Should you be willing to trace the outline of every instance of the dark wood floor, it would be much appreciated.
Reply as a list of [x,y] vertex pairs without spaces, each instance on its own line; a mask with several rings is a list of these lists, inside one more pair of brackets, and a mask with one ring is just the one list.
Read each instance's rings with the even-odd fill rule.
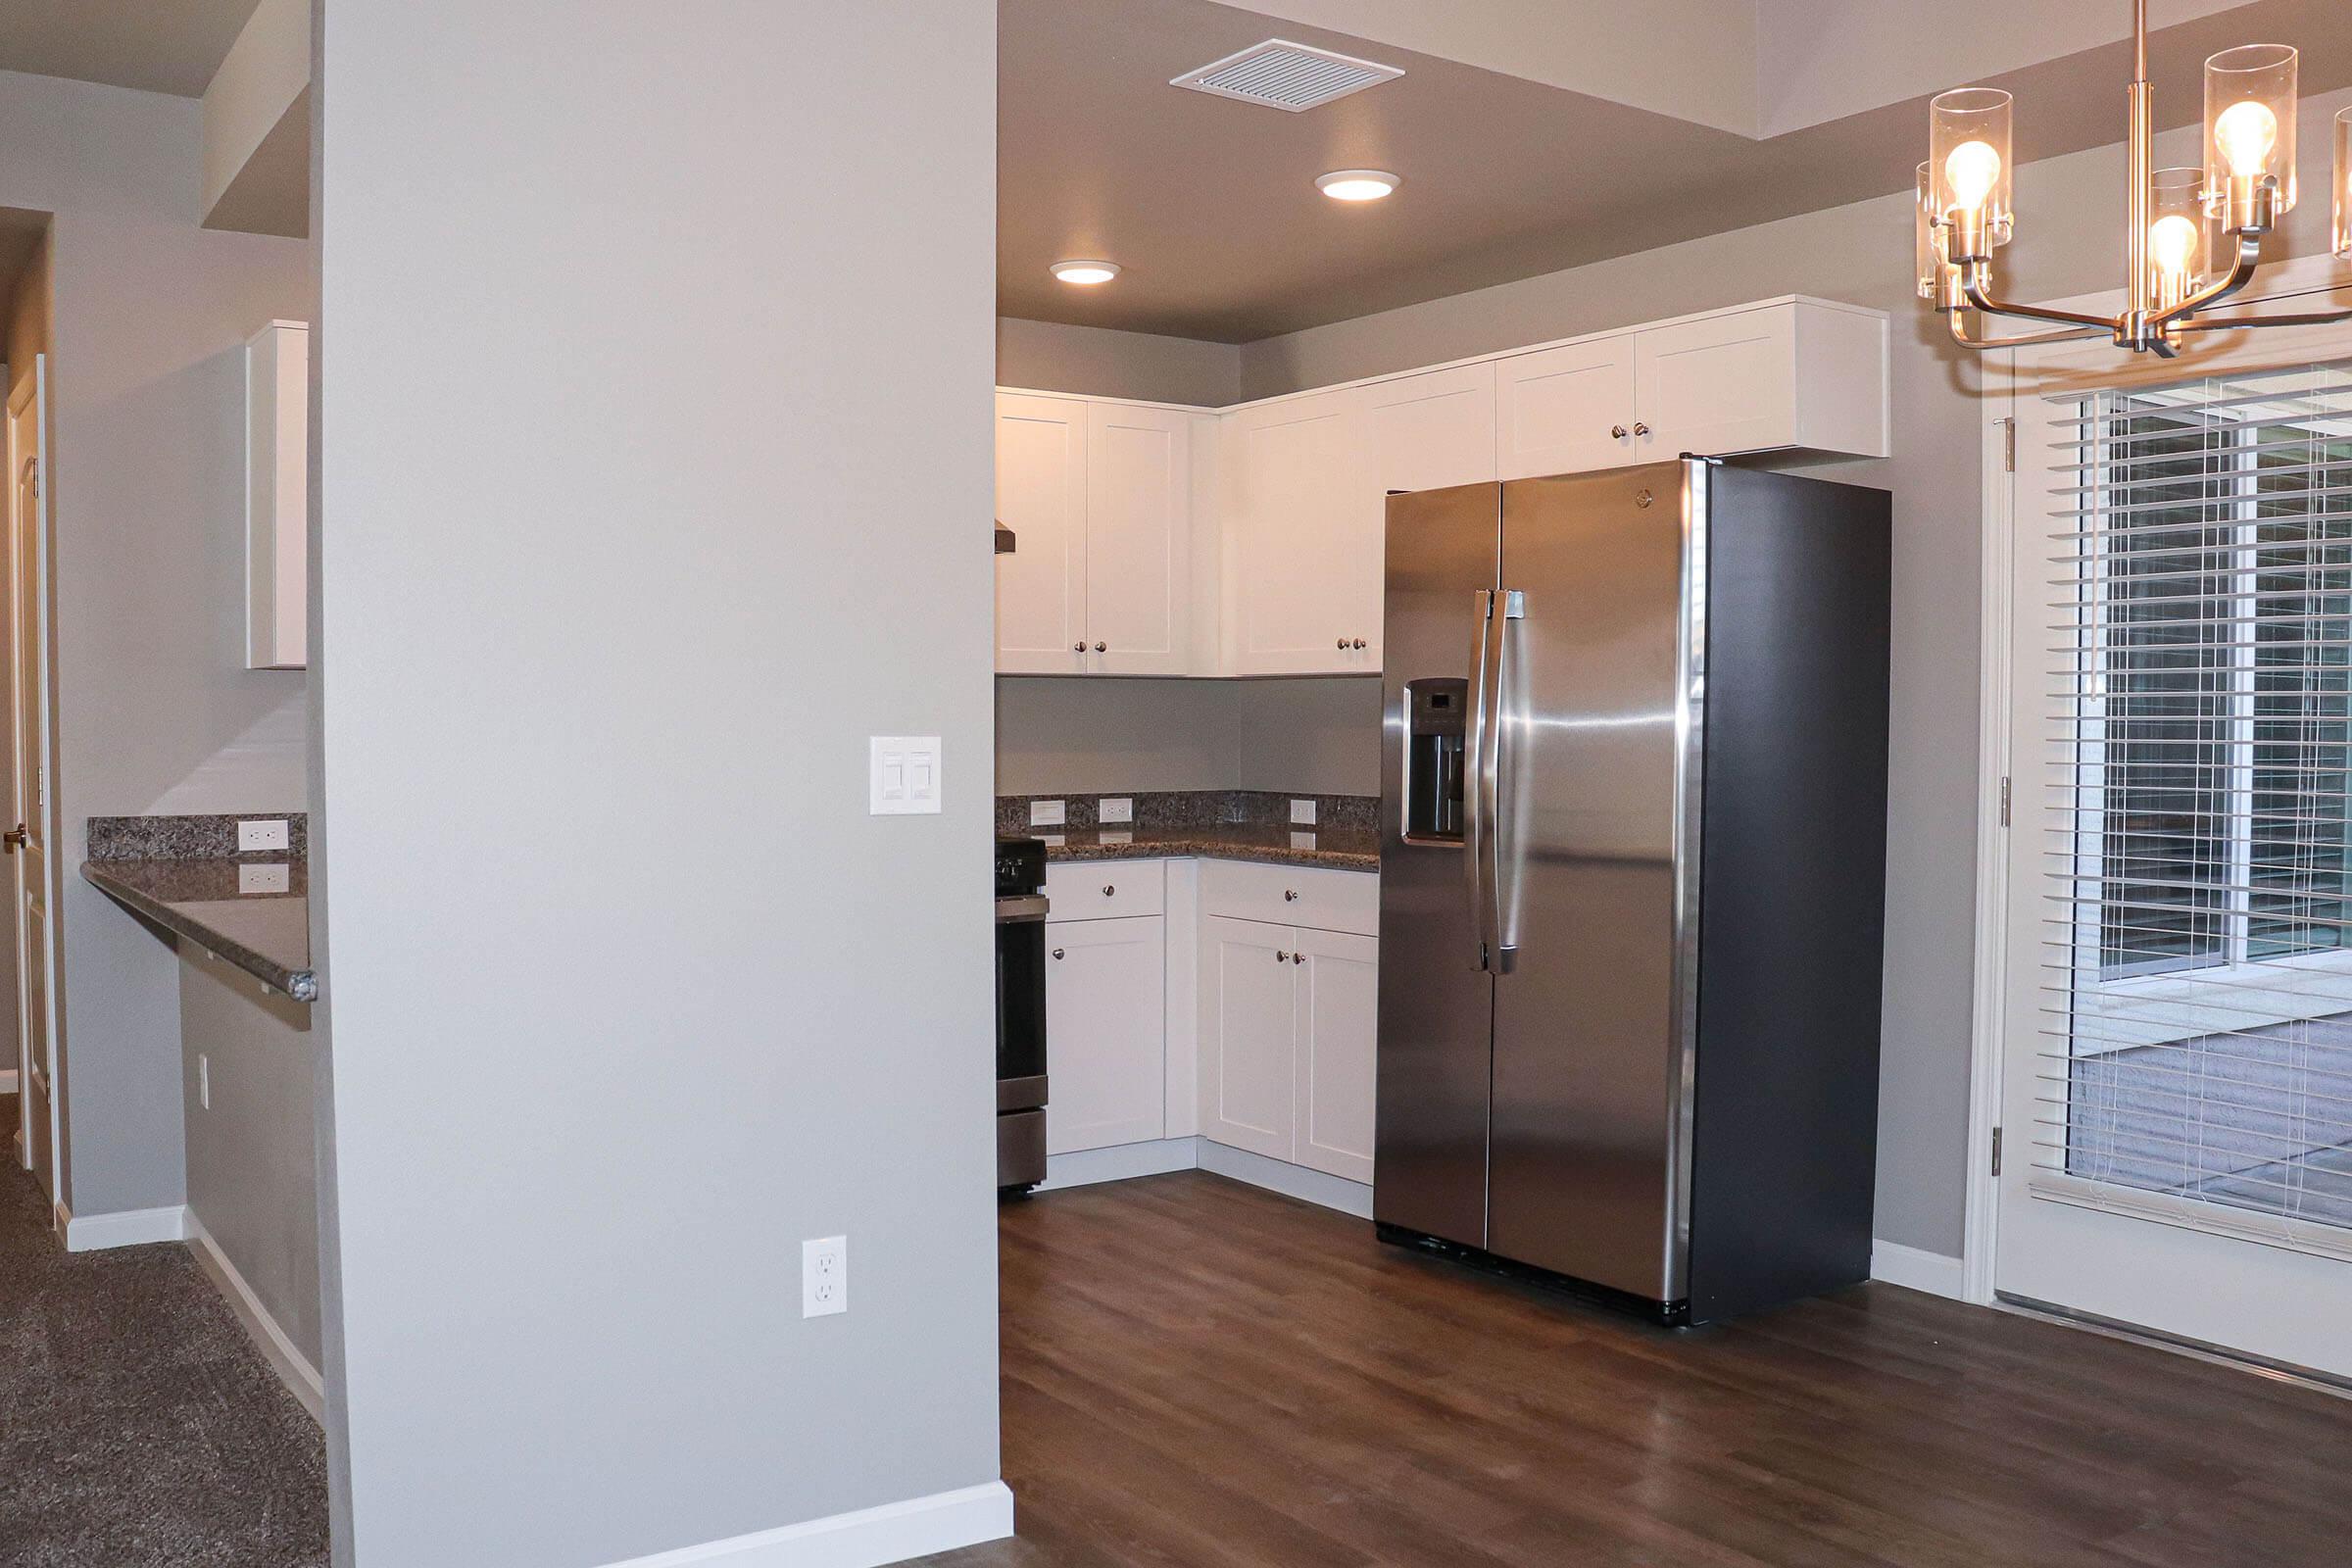
[[2352,1563],[2352,1401],[2126,1343],[1880,1285],[1726,1326],[1668,1332],[1379,1246],[1368,1225],[1205,1174],[1188,1173],[1041,1196],[1002,1214],[1004,1470],[1017,1496],[1019,1540],[929,1558],[936,1568],[1036,1568],[1040,1565],[1655,1565],[1660,1568],[1899,1565],[1914,1568],[2286,1568]]

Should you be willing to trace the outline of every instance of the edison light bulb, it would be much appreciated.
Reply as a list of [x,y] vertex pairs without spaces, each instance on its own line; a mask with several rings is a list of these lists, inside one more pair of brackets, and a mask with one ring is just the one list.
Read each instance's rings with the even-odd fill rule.
[[1944,173],[1958,208],[1971,213],[1982,209],[2000,177],[2001,156],[1990,144],[1982,140],[1970,140],[1954,148],[1945,161]]
[[2214,123],[2214,136],[2234,176],[2244,177],[2260,175],[2278,140],[2278,122],[2276,115],[2266,104],[2250,99],[2236,103],[2223,113]]
[[2197,224],[2186,217],[2175,214],[2158,219],[2150,227],[2148,253],[2152,264],[2159,273],[2169,277],[2183,277],[2189,271],[2201,236]]

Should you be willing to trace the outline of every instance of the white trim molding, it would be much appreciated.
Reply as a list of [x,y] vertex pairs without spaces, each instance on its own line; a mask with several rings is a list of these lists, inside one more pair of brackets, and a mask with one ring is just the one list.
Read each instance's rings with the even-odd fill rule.
[[1002,1480],[971,1487],[613,1563],[607,1568],[687,1568],[691,1565],[725,1564],[729,1568],[872,1568],[1010,1537],[1013,1533],[1014,1497]]
[[1034,1190],[1046,1192],[1198,1168],[1200,1162],[1198,1150],[1199,1138],[1188,1136],[1136,1143],[1050,1155],[1047,1178]]
[[1199,1168],[1288,1197],[1369,1220],[1373,1214],[1372,1186],[1203,1139],[1199,1140]]
[[189,1215],[183,1205],[77,1216],[61,1203],[55,1206],[55,1227],[69,1252],[81,1252],[187,1240]]
[[1962,1258],[1880,1240],[1873,1243],[1871,1275],[1874,1281],[1891,1284],[1957,1300],[1966,1300],[1966,1268]]
[[319,1372],[289,1338],[191,1209],[187,1219],[187,1244],[198,1264],[221,1294],[272,1371],[315,1420],[323,1420],[323,1381]]

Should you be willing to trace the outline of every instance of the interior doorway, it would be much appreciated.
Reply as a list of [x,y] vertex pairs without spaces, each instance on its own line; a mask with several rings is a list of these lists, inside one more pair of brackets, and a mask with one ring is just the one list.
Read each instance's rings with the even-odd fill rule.
[[57,1067],[53,935],[54,876],[47,770],[50,732],[48,617],[46,355],[37,355],[12,377],[7,403],[13,746],[12,815],[4,836],[15,869],[17,994],[21,1053],[18,1155],[54,1205],[62,1191],[58,1163],[61,1088]]

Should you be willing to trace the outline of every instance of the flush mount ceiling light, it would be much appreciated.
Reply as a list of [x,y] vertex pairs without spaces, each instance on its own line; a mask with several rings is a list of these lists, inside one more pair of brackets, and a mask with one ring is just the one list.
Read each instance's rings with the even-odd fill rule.
[[[1996,89],[1971,87],[1943,93],[1931,102],[1931,159],[1918,168],[1915,252],[1918,293],[1948,317],[1952,336],[1965,346],[1984,349],[2107,336],[2122,349],[2175,357],[2185,333],[2277,325],[2315,325],[2352,319],[2352,312],[2193,318],[2243,289],[2258,270],[2261,242],[2296,204],[2297,50],[2278,44],[2244,45],[2213,55],[2205,63],[2204,156],[2201,170],[2155,169],[2153,88],[2148,79],[2147,0],[2134,0],[2135,75],[2129,89],[2128,270],[2126,310],[2110,318],[2017,304],[1993,297],[1992,253],[2012,239],[2011,96]],[[2352,259],[2352,132],[2338,127],[2333,182],[2335,249]],[[1970,311],[2064,323],[2059,330],[2000,339],[1972,335],[1964,314]]]
[[1121,270],[1116,264],[1102,260],[1073,259],[1054,262],[1050,270],[1054,276],[1064,283],[1083,286],[1099,285],[1109,281],[1117,275]]
[[1357,203],[1375,201],[1391,195],[1400,183],[1399,175],[1387,172],[1372,170],[1343,170],[1320,175],[1314,183],[1329,198],[1343,202]]

